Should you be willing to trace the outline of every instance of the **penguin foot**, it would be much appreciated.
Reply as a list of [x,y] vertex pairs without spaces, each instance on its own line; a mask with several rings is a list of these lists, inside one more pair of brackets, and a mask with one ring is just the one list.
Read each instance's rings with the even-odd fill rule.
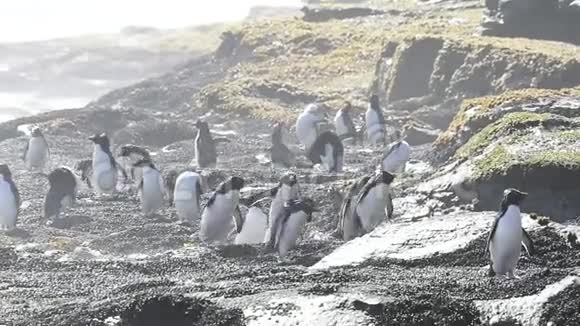
[[507,275],[507,279],[513,279],[518,280],[522,278],[518,276],[516,276],[514,272],[508,272]]

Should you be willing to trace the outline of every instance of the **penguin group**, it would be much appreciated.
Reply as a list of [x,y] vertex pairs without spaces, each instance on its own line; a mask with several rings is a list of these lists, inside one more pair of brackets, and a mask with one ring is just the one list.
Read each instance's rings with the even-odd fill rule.
[[[80,182],[71,168],[59,167],[47,175],[49,186],[44,202],[44,218],[48,220],[60,219],[68,208],[75,205],[81,180],[100,197],[119,192],[118,183],[119,174],[135,184],[142,213],[146,218],[155,215],[168,202],[174,206],[179,222],[198,228],[199,239],[208,244],[221,245],[232,243],[239,245],[251,245],[262,244],[275,251],[283,258],[296,246],[307,224],[320,209],[312,199],[301,196],[298,175],[294,172],[285,172],[275,186],[249,198],[243,198],[241,193],[247,182],[240,176],[231,176],[219,184],[210,194],[203,170],[215,168],[218,161],[216,144],[227,140],[213,138],[208,122],[197,120],[194,125],[198,132],[194,140],[195,168],[188,168],[180,172],[173,170],[164,176],[154,163],[151,154],[147,149],[134,145],[123,145],[118,154],[124,164],[119,164],[113,154],[109,137],[103,133],[89,138],[93,145],[92,158],[78,162],[74,169],[80,174]],[[396,176],[405,172],[405,167],[411,156],[411,147],[396,130],[392,143],[387,144],[385,119],[377,96],[372,94],[365,116],[364,126],[357,128],[352,117],[352,104],[347,102],[334,116],[334,131],[326,122],[326,114],[320,104],[308,104],[296,120],[295,129],[297,139],[311,163],[332,174],[342,173],[346,146],[362,144],[365,133],[370,146],[384,146],[376,172],[365,175],[352,182],[342,199],[337,231],[345,242],[370,232],[380,224],[392,220],[394,211],[392,186]],[[519,205],[528,195],[516,189],[507,189],[504,195],[499,213],[490,232],[486,250],[490,256],[490,274],[514,277],[514,270],[520,256],[520,242],[531,255],[534,251],[532,240],[522,227]],[[0,163],[0,230],[10,230],[16,228],[21,199],[9,167]],[[50,156],[49,146],[40,128],[34,128],[22,156],[26,170],[42,172]],[[285,142],[285,125],[280,122],[275,125],[272,132],[271,161],[273,168],[288,170],[299,166],[297,155]],[[246,206],[248,212],[243,216],[241,206]],[[124,170],[130,170],[130,178]]]

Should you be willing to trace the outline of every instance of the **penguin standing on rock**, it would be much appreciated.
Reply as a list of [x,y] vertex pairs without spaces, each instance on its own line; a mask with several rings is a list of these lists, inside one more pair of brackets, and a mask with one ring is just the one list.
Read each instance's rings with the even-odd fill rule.
[[298,199],[300,190],[297,177],[295,173],[288,173],[283,175],[278,185],[270,190],[270,196],[272,199],[267,222],[268,226],[264,239],[266,243],[269,241],[271,233],[275,224],[277,223],[276,219],[281,216],[281,212],[284,208],[284,204],[289,200]]
[[335,129],[338,136],[343,142],[348,140],[354,144],[356,144],[359,137],[359,133],[356,129],[355,125],[351,116],[351,111],[352,107],[349,101],[345,106],[338,111],[334,119]]
[[313,144],[307,151],[307,155],[313,164],[320,164],[326,168],[329,173],[340,173],[343,171],[344,147],[339,137],[334,133],[330,131],[325,131],[317,138]]
[[151,160],[151,156],[148,150],[142,147],[128,144],[121,147],[119,155],[123,160],[125,164],[125,169],[128,167],[126,164],[132,164],[133,166],[130,166],[130,174],[132,181],[138,184],[140,183],[142,176],[142,170],[134,166],[134,164],[142,160]]
[[208,123],[200,120],[196,120],[195,127],[199,130],[195,139],[195,152],[197,167],[200,168],[212,168],[216,166],[217,162],[217,156],[216,143],[212,137]]
[[296,160],[295,155],[287,146],[284,142],[283,137],[284,127],[284,123],[280,122],[275,125],[272,134],[272,145],[270,148],[270,150],[272,165],[276,167],[287,168],[292,167],[296,165]]
[[49,190],[45,198],[44,207],[44,216],[46,219],[53,220],[58,217],[69,207],[75,204],[78,190],[78,186],[76,177],[70,169],[66,167],[62,167],[54,170],[48,175],[49,185]]
[[337,233],[341,235],[344,241],[349,241],[357,237],[360,230],[360,224],[353,219],[356,201],[358,195],[371,178],[372,176],[368,175],[360,178],[353,183],[349,188],[348,192],[344,198],[341,207],[339,218],[338,231]]
[[325,121],[324,113],[321,108],[321,107],[315,104],[309,104],[302,113],[298,116],[296,123],[296,135],[300,143],[305,147],[307,151],[313,145],[317,138],[319,133],[318,128],[319,124]]
[[395,134],[397,141],[389,145],[382,158],[382,170],[393,174],[395,173],[400,174],[404,172],[406,164],[410,158],[411,151],[411,147],[405,140],[401,139],[399,130]]
[[41,172],[43,170],[47,162],[50,152],[48,144],[40,128],[34,128],[31,133],[31,137],[26,146],[23,156],[23,160],[25,161],[27,169],[30,171],[36,170]]
[[264,212],[265,205],[269,198],[263,198],[251,204],[244,220],[243,226],[237,235],[234,243],[237,245],[242,245],[246,244],[251,245],[263,243],[264,237],[265,236],[268,222],[268,216]]
[[292,200],[288,201],[284,204],[284,208],[280,213],[281,216],[276,220],[276,225],[274,225],[274,231],[271,235],[269,243],[269,247],[274,248],[277,250],[281,258],[286,257],[289,251],[295,247],[298,239],[302,234],[305,224],[312,220],[312,214],[318,211],[315,207],[314,200],[307,198],[300,200]]
[[142,211],[145,216],[150,216],[162,208],[164,200],[164,195],[163,182],[161,173],[149,159],[145,159],[139,161],[134,164],[135,169],[136,168],[142,169],[142,178],[139,185],[139,196],[140,198]]
[[192,171],[185,171],[178,176],[175,185],[173,196],[174,203],[179,219],[184,223],[194,224],[199,222],[201,218],[201,196],[204,192],[202,187],[203,183],[202,177],[199,173]]
[[370,103],[365,115],[367,136],[371,144],[376,145],[384,143],[385,137],[385,121],[383,113],[379,103],[379,97],[376,95],[371,95]]
[[353,231],[348,233],[350,237],[365,234],[371,231],[378,225],[386,219],[388,220],[392,218],[393,209],[393,205],[391,201],[390,190],[390,186],[394,179],[394,175],[382,170],[379,174],[370,179],[364,186],[357,197],[352,216],[352,220],[347,223],[352,223]]
[[15,228],[17,223],[17,219],[21,202],[20,194],[12,178],[11,172],[9,168],[6,164],[0,164],[0,230],[11,230]]
[[522,228],[520,206],[521,202],[529,195],[516,189],[505,189],[503,198],[498,216],[495,220],[488,238],[487,246],[487,250],[490,254],[491,263],[489,272],[490,276],[497,275],[504,275],[510,278],[515,278],[515,269],[520,257],[522,243],[529,255],[534,255],[534,248],[532,240],[526,231]]
[[110,149],[110,141],[107,135],[103,133],[104,134],[93,136],[89,138],[94,144],[92,164],[92,183],[98,194],[112,193],[116,191],[117,180],[118,176],[118,165]]
[[219,243],[225,243],[234,227],[239,234],[243,226],[243,221],[239,215],[239,206],[240,191],[244,186],[244,180],[239,177],[232,177],[220,184],[212,195],[202,213],[200,234],[203,241],[210,243],[214,242]]

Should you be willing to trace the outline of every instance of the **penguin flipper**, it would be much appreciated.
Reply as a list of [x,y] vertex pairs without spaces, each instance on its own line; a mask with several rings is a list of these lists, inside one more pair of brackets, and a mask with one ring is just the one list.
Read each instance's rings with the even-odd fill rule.
[[30,142],[29,140],[26,144],[26,146],[21,158],[22,158],[23,161],[26,161],[26,157],[29,149]]
[[499,220],[501,219],[501,215],[495,219],[493,224],[492,229],[488,237],[486,247],[486,251],[489,255],[490,251],[490,246],[494,236],[497,229],[498,223],[499,225]]
[[394,208],[392,198],[392,194],[390,190],[390,188],[387,195],[387,196],[386,206],[387,220],[391,220],[393,216]]
[[233,216],[235,225],[236,232],[239,234],[242,230],[243,229],[244,219],[240,209],[239,205],[236,205]]
[[535,254],[535,250],[533,242],[529,234],[522,228],[522,243],[527,252],[529,256],[531,256]]
[[51,155],[50,146],[49,148],[48,142],[47,142],[45,137],[44,136],[43,134],[42,137],[41,137],[46,147],[48,155],[49,158]]

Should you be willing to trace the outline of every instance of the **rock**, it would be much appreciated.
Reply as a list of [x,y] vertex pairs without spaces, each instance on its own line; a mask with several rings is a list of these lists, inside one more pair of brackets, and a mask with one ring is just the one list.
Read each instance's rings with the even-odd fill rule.
[[411,146],[415,146],[433,142],[437,137],[440,131],[433,130],[420,125],[418,123],[410,122],[403,128],[403,132],[405,139]]
[[335,19],[339,20],[348,19],[359,17],[382,15],[386,13],[384,11],[376,10],[368,8],[359,8],[355,7],[347,8],[318,8],[312,9],[308,7],[303,7],[301,11],[304,13],[303,20],[309,22],[324,22]]

